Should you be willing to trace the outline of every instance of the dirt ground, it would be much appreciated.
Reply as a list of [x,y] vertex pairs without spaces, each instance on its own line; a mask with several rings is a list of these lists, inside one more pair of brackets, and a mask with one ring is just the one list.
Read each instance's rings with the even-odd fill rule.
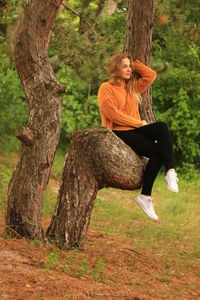
[[[145,299],[200,299],[200,280],[191,273],[184,274],[184,270],[179,275],[169,271],[173,268],[160,258],[155,258],[150,255],[145,255],[134,250],[130,245],[128,241],[124,242],[117,237],[109,237],[100,232],[89,231],[88,239],[85,245],[84,249],[80,250],[80,255],[87,255],[92,267],[99,257],[103,257],[106,267],[100,280],[95,280],[90,276],[85,273],[81,276],[77,276],[76,272],[71,271],[68,275],[63,272],[63,268],[60,264],[53,270],[48,270],[45,266],[48,257],[49,249],[40,243],[37,245],[23,239],[19,240],[6,238],[4,234],[4,217],[1,212],[0,219],[0,300],[7,299],[23,300],[58,299],[128,299],[134,300]],[[60,250],[60,256],[63,261],[68,254],[65,250]]]

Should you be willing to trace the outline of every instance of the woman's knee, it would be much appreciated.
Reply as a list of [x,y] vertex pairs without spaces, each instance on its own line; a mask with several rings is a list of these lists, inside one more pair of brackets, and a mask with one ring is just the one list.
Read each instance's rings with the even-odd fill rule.
[[169,129],[166,123],[161,121],[158,121],[157,124],[157,129],[161,132],[169,132]]

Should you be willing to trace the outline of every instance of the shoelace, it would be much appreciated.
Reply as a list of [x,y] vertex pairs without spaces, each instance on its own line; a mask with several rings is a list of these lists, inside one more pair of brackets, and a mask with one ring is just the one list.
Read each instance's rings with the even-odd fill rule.
[[170,178],[171,181],[174,180],[177,182],[179,182],[179,180],[177,176],[177,172],[176,174],[175,172],[171,174],[169,178]]
[[151,203],[154,208],[154,204],[151,198],[148,198],[148,201],[150,205]]

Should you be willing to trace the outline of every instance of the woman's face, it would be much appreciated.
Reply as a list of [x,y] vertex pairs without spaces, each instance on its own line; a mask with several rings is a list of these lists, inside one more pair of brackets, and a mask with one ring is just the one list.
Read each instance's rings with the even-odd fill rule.
[[121,62],[120,70],[119,75],[121,78],[122,79],[126,80],[130,79],[132,73],[131,64],[129,58],[123,58]]

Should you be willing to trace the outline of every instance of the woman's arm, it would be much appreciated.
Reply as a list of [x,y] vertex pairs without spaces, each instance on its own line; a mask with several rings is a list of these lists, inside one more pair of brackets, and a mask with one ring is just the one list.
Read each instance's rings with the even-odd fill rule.
[[139,73],[142,77],[139,79],[135,81],[134,85],[134,89],[136,93],[140,93],[147,89],[153,82],[155,80],[156,76],[156,72],[138,60],[137,59],[134,63],[134,72]]
[[105,87],[100,87],[98,95],[98,102],[100,110],[106,117],[114,123],[118,125],[125,126],[137,127],[141,127],[143,125],[143,121],[131,117],[125,114],[118,109],[114,98],[109,88]]

